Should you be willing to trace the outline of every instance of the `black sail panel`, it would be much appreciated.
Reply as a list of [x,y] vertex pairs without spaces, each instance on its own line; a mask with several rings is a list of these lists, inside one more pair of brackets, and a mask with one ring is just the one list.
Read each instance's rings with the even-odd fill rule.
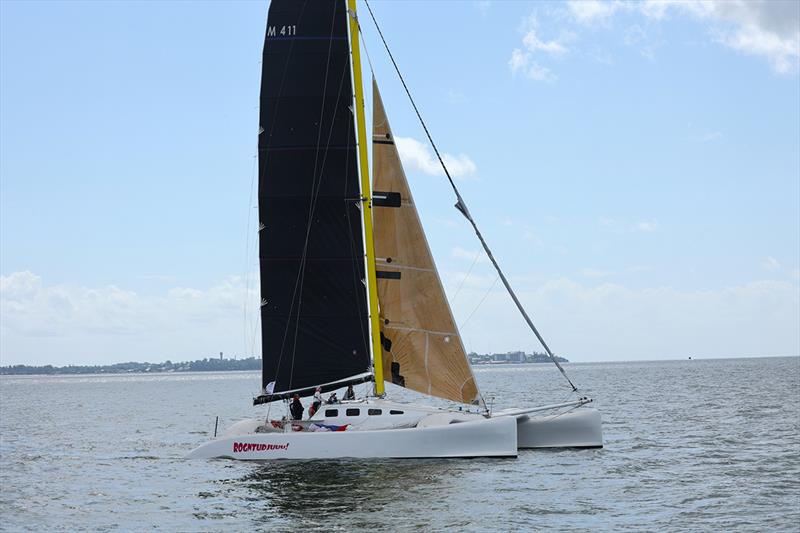
[[344,0],[273,0],[270,6],[263,55],[260,105],[259,162],[259,193],[262,350],[262,387],[274,382],[273,391],[312,390],[317,385],[341,381],[368,372],[370,365],[367,298],[364,282],[364,260],[359,182],[347,24],[348,14]]

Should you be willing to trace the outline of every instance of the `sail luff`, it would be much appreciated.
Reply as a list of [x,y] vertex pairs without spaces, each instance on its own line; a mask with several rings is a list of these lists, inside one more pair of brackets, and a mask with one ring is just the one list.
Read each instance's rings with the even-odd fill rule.
[[364,238],[366,253],[366,265],[370,334],[375,380],[375,394],[379,396],[383,395],[384,391],[380,336],[378,299],[373,228],[372,197],[367,146],[363,85],[360,55],[358,22],[356,12],[356,0],[348,0],[348,13],[351,44],[351,52],[355,105],[362,205]]

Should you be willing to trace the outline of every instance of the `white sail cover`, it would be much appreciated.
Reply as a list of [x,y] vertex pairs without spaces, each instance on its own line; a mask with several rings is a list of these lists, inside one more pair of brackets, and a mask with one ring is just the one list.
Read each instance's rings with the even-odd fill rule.
[[394,141],[377,86],[373,79],[374,110],[373,115],[373,197],[376,258],[383,353],[383,364],[385,380],[425,394],[463,403],[480,403],[480,395],[430,251]]

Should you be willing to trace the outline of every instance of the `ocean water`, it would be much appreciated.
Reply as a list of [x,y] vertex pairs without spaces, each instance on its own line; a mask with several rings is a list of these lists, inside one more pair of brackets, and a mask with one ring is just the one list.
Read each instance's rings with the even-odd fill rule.
[[[0,529],[4,531],[290,531],[310,528],[328,531],[384,530],[388,531],[587,530],[796,531],[800,528],[800,358],[779,358],[576,364],[565,365],[582,393],[595,397],[603,415],[605,448],[592,450],[522,451],[517,459],[395,460],[357,460],[257,463],[182,460],[183,453],[212,437],[215,415],[223,428],[238,418],[265,412],[248,404],[260,378],[254,373],[230,373],[108,376],[0,377]],[[476,367],[479,384],[496,408],[552,403],[570,397],[562,379],[550,365]]]

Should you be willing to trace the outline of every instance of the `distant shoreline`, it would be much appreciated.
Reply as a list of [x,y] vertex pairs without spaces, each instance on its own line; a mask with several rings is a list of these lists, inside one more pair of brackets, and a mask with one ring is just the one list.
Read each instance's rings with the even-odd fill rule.
[[207,358],[200,360],[174,363],[168,360],[162,363],[136,362],[129,362],[106,365],[70,365],[61,367],[49,365],[40,366],[24,365],[17,365],[0,367],[0,375],[66,375],[99,374],[119,375],[130,374],[150,374],[196,372],[243,371],[261,371],[261,358],[252,357],[241,359],[229,359],[221,358]]
[[[61,367],[55,367],[51,365],[38,366],[24,365],[12,365],[0,367],[0,375],[6,376],[65,375],[138,375],[184,373],[221,372],[255,372],[261,370],[261,359],[250,358],[248,359],[232,359],[223,361],[237,361],[257,365],[234,368],[225,368],[218,366],[214,368],[198,368],[194,367],[166,370],[157,369],[164,363],[122,363],[114,365],[96,365],[88,366],[72,365]],[[704,362],[730,360],[787,358],[800,359],[800,355],[765,355],[755,356],[693,357],[687,361],[687,358],[623,360],[581,361],[571,364],[612,364],[617,365],[647,363],[657,363],[691,361]],[[551,362],[549,358],[545,360],[518,362],[471,362],[471,366],[485,368],[544,363]],[[123,370],[115,367],[127,367],[131,365],[149,366],[150,368],[137,369],[129,368]],[[559,362],[568,363],[567,359],[559,358]],[[177,363],[176,365],[187,365],[190,363]]]
[[[208,358],[192,361],[174,363],[168,360],[162,363],[136,362],[129,362],[106,365],[72,365],[64,366],[42,365],[13,365],[0,367],[0,375],[70,375],[93,374],[144,374],[194,372],[247,371],[260,371],[262,367],[261,357],[237,358],[220,358]],[[481,354],[471,353],[467,356],[473,366],[489,366],[515,364],[534,364],[552,362],[546,354],[515,352],[510,352],[503,354]],[[566,359],[557,356],[557,361],[567,363]]]

